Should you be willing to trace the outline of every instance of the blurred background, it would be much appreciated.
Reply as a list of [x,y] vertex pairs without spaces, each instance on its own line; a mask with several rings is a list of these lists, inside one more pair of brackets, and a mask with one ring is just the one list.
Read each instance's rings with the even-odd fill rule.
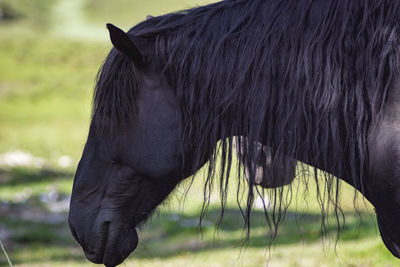
[[[84,145],[90,119],[91,101],[96,73],[111,46],[105,24],[111,22],[125,30],[145,19],[147,15],[158,15],[212,2],[202,0],[0,0],[0,238],[14,266],[90,266],[79,246],[72,238],[67,223],[68,207],[74,172]],[[309,195],[293,193],[293,200],[274,246],[267,250],[266,226],[262,209],[256,200],[250,243],[242,248],[243,223],[233,195],[223,222],[218,231],[214,228],[220,211],[218,192],[211,199],[211,205],[202,226],[202,233],[198,227],[198,218],[202,200],[202,176],[200,173],[185,199],[185,186],[179,187],[157,213],[141,230],[139,247],[122,266],[262,266],[268,263],[273,266],[398,266],[398,261],[387,251],[380,238],[372,209],[362,198],[358,199],[358,213],[353,209],[353,190],[344,186],[342,196],[342,206],[346,216],[346,223],[339,242],[335,247],[336,225],[334,221],[327,221],[328,235],[324,239],[320,232],[321,216],[311,185]],[[0,251],[0,266],[8,266],[4,251]]]

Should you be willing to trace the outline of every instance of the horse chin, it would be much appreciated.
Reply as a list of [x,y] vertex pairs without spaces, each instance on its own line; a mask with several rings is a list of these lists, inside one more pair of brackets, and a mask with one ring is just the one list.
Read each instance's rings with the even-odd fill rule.
[[138,244],[138,237],[137,232],[134,228],[126,229],[119,229],[111,224],[103,239],[104,239],[97,250],[92,253],[84,250],[85,255],[88,260],[94,263],[99,264],[103,264],[108,267],[116,266],[122,263],[129,255],[129,254],[135,250]]
[[382,239],[384,243],[387,248],[395,257],[400,258],[400,247],[399,243],[394,241],[393,238],[396,235],[393,235],[392,231],[386,226],[382,219],[378,214],[377,216],[377,220],[381,236]]

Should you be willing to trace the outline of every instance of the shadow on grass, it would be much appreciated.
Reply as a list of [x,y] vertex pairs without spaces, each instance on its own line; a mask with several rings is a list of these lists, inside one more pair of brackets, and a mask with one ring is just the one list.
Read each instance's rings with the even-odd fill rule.
[[[244,240],[243,221],[241,214],[238,209],[226,209],[222,224],[216,232],[215,225],[220,214],[219,206],[211,206],[202,224],[202,235],[198,227],[199,219],[197,215],[188,215],[162,211],[147,222],[141,230],[139,248],[131,255],[132,259],[137,258],[169,258],[184,253],[208,252],[217,249],[241,249]],[[0,230],[5,229],[7,233],[7,249],[14,264],[27,263],[36,263],[56,261],[67,261],[87,263],[79,246],[73,239],[67,223],[67,212],[61,212],[62,219],[51,222],[47,219],[42,222],[28,220],[22,217],[10,217],[10,214],[0,214]],[[306,212],[288,212],[285,219],[279,229],[274,245],[279,246],[294,245],[300,243],[308,243],[317,242],[323,237],[321,233],[321,214]],[[10,170],[0,169],[0,186],[11,186],[23,184],[28,186],[36,183],[61,179],[72,179],[73,171],[42,169],[15,168]],[[378,232],[375,217],[368,213],[345,212],[346,222],[340,240],[361,240],[365,238],[379,236]],[[248,244],[244,248],[267,248],[269,243],[268,228],[263,211],[253,210],[251,233]],[[37,209],[44,215],[55,215],[47,210],[41,210],[33,201],[20,204],[19,208],[26,209]],[[334,244],[337,231],[337,225],[333,219],[325,226]],[[0,265],[4,263],[0,256]]]
[[[198,225],[198,217],[192,216],[182,216],[172,213],[163,213],[153,219],[143,228],[138,249],[133,254],[132,258],[166,258],[175,256],[181,253],[231,248],[242,248],[244,238],[243,221],[239,211],[232,209],[226,210],[223,223],[216,232],[215,225],[219,214],[219,209],[210,209],[202,226],[202,237]],[[326,225],[326,235],[321,234],[321,215],[309,213],[288,212],[278,231],[277,237],[272,246],[283,246],[301,243],[311,243],[326,238],[330,240],[331,244],[335,244],[338,229],[336,222],[332,221]],[[349,240],[360,240],[365,238],[378,236],[378,232],[375,219],[370,213],[345,213],[346,222],[340,236],[340,241]],[[249,241],[243,248],[268,248],[269,241],[268,228],[263,211],[254,211],[250,237]]]
[[[6,197],[0,193],[0,238],[5,245],[13,264],[29,263],[35,265],[35,263],[58,261],[73,261],[86,263],[86,260],[79,246],[73,239],[67,223],[67,208],[62,207],[55,211],[48,208],[55,204],[63,204],[65,201],[68,206],[69,196],[57,190],[48,187],[58,181],[72,181],[73,177],[73,171],[68,169],[52,168],[43,168],[15,167],[13,168],[0,168],[0,188],[5,195],[11,194],[19,197]],[[35,192],[31,194],[22,192],[20,188],[35,188]],[[0,253],[0,266],[7,266],[7,263]]]
[[[214,225],[219,215],[219,210],[210,208],[202,227],[203,238],[198,227],[198,217],[181,215],[174,213],[162,212],[147,223],[142,230],[138,249],[132,254],[131,259],[138,258],[168,258],[176,256],[182,253],[191,253],[211,251],[217,249],[240,249],[243,241],[243,221],[239,212],[234,209],[228,209],[225,214],[224,220],[217,233]],[[28,262],[33,264],[42,262],[63,261],[88,263],[85,258],[79,246],[72,238],[66,220],[59,223],[38,223],[27,220],[9,219],[0,216],[0,225],[9,229],[11,234],[8,239],[8,248],[10,256],[15,264]],[[319,214],[303,213],[293,213],[289,212],[279,230],[274,246],[283,246],[315,242],[321,239],[321,218]],[[374,237],[378,235],[375,222],[368,213],[361,214],[363,221],[356,212],[346,214],[346,224],[341,236],[341,240],[362,240],[363,238]],[[267,248],[268,240],[264,215],[262,211],[254,211],[252,229],[249,242],[244,248]],[[333,223],[327,225],[328,232],[333,235],[334,242],[337,226]]]
[[49,181],[50,182],[55,180],[64,179],[72,179],[74,175],[73,171],[68,170],[64,170],[49,168],[35,168],[19,167],[10,168],[6,169],[0,168],[0,186],[13,186],[23,184],[27,186],[37,183],[45,181]]
[[[182,253],[191,253],[211,251],[217,249],[241,249],[243,238],[243,221],[239,212],[233,209],[228,209],[225,214],[224,220],[217,233],[214,225],[219,215],[219,209],[210,209],[202,226],[203,238],[198,227],[198,217],[181,215],[174,213],[162,212],[147,223],[142,230],[138,249],[132,254],[131,259],[140,258],[168,258],[176,256]],[[0,217],[0,224],[11,230],[11,235],[8,242],[10,255],[15,264],[27,262],[34,263],[57,261],[63,261],[88,263],[85,259],[82,251],[70,234],[67,222],[55,223],[37,223],[25,220],[9,219]],[[303,213],[293,213],[289,212],[279,229],[278,236],[274,244],[276,246],[294,245],[302,242],[307,243],[315,242],[321,239],[321,218],[319,214]],[[360,240],[378,235],[375,221],[366,213],[362,214],[363,221],[356,212],[346,214],[346,224],[341,236],[341,240]],[[262,211],[254,211],[252,229],[249,242],[244,248],[267,248],[268,240],[264,215]],[[334,242],[337,226],[333,223],[327,225],[328,232],[333,235]]]
[[[33,264],[42,262],[61,261],[70,261],[85,262],[85,258],[81,252],[79,245],[74,241],[70,233],[66,220],[59,223],[51,223],[35,222],[28,220],[9,219],[4,216],[0,216],[0,227],[8,230],[8,236],[6,242],[6,248],[13,263],[16,264],[28,263]],[[0,256],[0,266],[5,263]]]

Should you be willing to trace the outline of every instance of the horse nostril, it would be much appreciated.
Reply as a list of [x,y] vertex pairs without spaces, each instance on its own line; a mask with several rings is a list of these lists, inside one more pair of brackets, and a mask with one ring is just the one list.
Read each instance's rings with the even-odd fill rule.
[[102,234],[101,237],[100,245],[99,249],[97,253],[99,256],[100,254],[102,258],[103,257],[105,252],[106,247],[108,239],[109,232],[110,222],[107,221],[102,224],[102,229],[100,230]]

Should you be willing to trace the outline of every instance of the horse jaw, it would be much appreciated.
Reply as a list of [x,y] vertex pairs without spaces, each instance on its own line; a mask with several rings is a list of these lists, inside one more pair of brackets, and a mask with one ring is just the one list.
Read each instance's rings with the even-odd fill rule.
[[400,245],[394,241],[393,240],[393,234],[390,230],[385,224],[381,216],[377,215],[377,220],[381,237],[384,243],[387,248],[392,254],[394,256],[398,258],[400,258]]

